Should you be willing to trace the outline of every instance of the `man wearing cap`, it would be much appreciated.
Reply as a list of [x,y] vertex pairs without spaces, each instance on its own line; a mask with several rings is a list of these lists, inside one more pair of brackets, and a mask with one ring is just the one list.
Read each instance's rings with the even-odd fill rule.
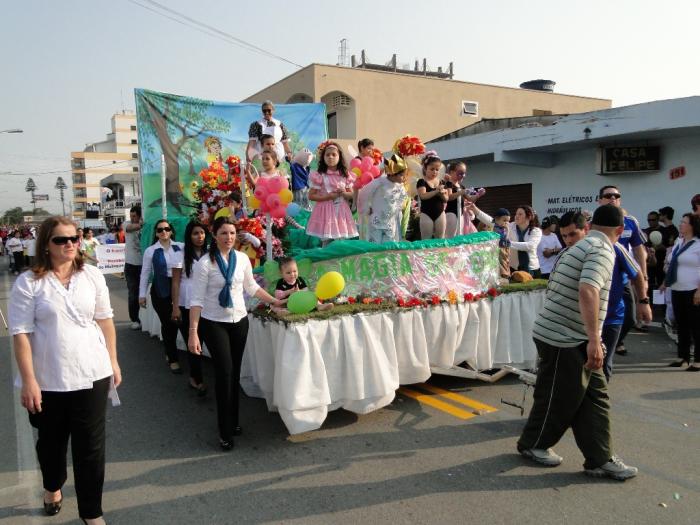
[[615,258],[614,245],[624,229],[622,209],[613,205],[599,206],[594,214],[589,234],[562,254],[550,277],[543,309],[535,321],[533,335],[539,357],[538,375],[534,393],[534,404],[517,446],[520,454],[546,466],[558,466],[563,460],[551,449],[571,426],[578,446],[585,458],[584,467],[586,474],[596,477],[609,477],[619,480],[626,480],[637,475],[637,469],[626,465],[613,454],[610,432],[610,406],[606,382],[602,369],[604,353],[601,343],[601,328],[606,315],[609,289]]

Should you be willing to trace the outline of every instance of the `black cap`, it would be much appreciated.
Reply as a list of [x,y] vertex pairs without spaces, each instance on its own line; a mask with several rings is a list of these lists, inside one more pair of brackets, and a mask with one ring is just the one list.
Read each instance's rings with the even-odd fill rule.
[[618,207],[611,204],[607,204],[598,207],[593,214],[592,223],[594,225],[606,227],[618,227],[624,225],[624,216],[621,208]]
[[501,209],[496,210],[493,217],[496,218],[506,216],[511,216],[510,211],[504,208],[499,208]]

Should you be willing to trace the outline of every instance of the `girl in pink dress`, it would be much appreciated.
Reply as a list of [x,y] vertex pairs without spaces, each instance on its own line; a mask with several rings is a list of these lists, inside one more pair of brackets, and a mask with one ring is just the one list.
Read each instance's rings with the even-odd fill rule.
[[348,202],[353,196],[354,174],[348,173],[341,148],[334,142],[326,141],[319,146],[318,153],[318,171],[311,174],[310,181],[309,200],[316,202],[307,224],[306,233],[311,236],[319,237],[322,241],[323,247],[335,239],[343,239],[357,237],[358,233]]

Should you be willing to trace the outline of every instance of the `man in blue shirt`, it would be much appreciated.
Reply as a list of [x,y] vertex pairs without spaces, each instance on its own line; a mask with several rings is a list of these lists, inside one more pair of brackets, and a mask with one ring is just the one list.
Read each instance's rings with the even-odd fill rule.
[[[637,299],[648,301],[646,285],[648,279],[646,273],[647,266],[646,264],[647,254],[645,246],[646,238],[639,225],[637,219],[625,212],[624,219],[624,229],[618,243],[632,253],[645,283],[644,291]],[[608,348],[608,352],[614,351],[620,355],[626,355],[627,351],[624,345],[625,336],[634,324],[634,299],[630,285],[624,287],[623,294],[623,299],[625,306],[625,318],[620,330],[619,339],[615,348]],[[612,204],[618,207],[622,207],[620,190],[614,185],[606,185],[599,190],[598,205]]]
[[607,312],[602,331],[602,340],[607,350],[604,358],[603,371],[608,382],[612,374],[613,358],[614,352],[626,315],[626,305],[623,298],[624,292],[631,280],[634,286],[636,295],[641,298],[637,305],[637,319],[646,322],[651,321],[651,309],[646,294],[646,283],[638,266],[627,250],[619,242],[614,245],[615,255],[615,261],[612,273]]

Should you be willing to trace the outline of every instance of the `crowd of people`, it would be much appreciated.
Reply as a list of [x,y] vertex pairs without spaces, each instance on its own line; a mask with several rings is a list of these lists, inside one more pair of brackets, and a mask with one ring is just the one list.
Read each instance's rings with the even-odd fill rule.
[[[610,438],[608,385],[612,378],[614,349],[619,348],[629,319],[644,324],[651,320],[649,294],[654,288],[669,293],[678,334],[676,366],[698,372],[698,363],[692,364],[692,349],[700,339],[700,194],[692,199],[693,212],[683,213],[677,229],[673,225],[674,210],[666,207],[649,214],[646,231],[622,209],[621,191],[610,184],[598,190],[598,208],[591,214],[577,211],[539,221],[536,211],[526,203],[511,211],[501,207],[491,217],[476,205],[484,190],[465,187],[466,165],[460,162],[445,166],[433,151],[422,157],[422,177],[415,182],[415,199],[406,185],[408,162],[396,152],[383,163],[383,174],[358,190],[339,144],[326,141],[319,150],[318,170],[309,174],[306,198],[314,204],[306,231],[327,243],[361,235],[352,208],[367,219],[363,237],[374,243],[404,240],[406,212],[417,203],[417,227],[422,239],[451,237],[488,228],[499,234],[499,269],[502,278],[524,275],[549,279],[544,307],[532,330],[540,360],[533,407],[516,448],[524,457],[551,467],[563,461],[552,449],[570,426],[585,458],[585,473],[622,480],[635,476],[638,470],[625,464],[613,451]],[[36,238],[31,260],[25,259],[22,230],[6,231],[5,249],[13,254],[14,272],[29,268],[16,278],[9,303],[9,322],[22,384],[21,400],[38,432],[37,451],[43,479],[45,512],[52,516],[61,510],[68,438],[72,440],[73,469],[80,516],[87,523],[103,523],[101,502],[105,463],[105,406],[109,395],[115,400],[121,377],[109,293],[104,276],[94,266],[97,240],[90,229],[81,230],[67,218],[48,217],[31,236]],[[140,207],[134,207],[120,231],[102,239],[125,242],[125,268],[131,329],[140,330],[140,309],[150,303],[159,319],[165,357],[170,373],[182,374],[176,341],[178,330],[187,342],[189,385],[200,397],[208,394],[202,367],[203,346],[209,350],[213,368],[219,445],[225,452],[234,448],[234,438],[243,432],[238,414],[240,369],[248,331],[245,294],[280,310],[292,292],[306,287],[292,259],[279,260],[282,278],[273,297],[255,282],[249,257],[237,249],[237,214],[215,218],[211,228],[194,219],[186,226],[183,243],[175,241],[175,229],[167,219],[161,219],[146,233]],[[271,146],[261,151],[265,176],[275,172],[280,154],[291,155],[285,146],[280,153]],[[273,138],[285,139],[281,125],[267,119],[250,129],[257,134],[273,128]],[[141,252],[141,236],[153,234],[151,245]]]

